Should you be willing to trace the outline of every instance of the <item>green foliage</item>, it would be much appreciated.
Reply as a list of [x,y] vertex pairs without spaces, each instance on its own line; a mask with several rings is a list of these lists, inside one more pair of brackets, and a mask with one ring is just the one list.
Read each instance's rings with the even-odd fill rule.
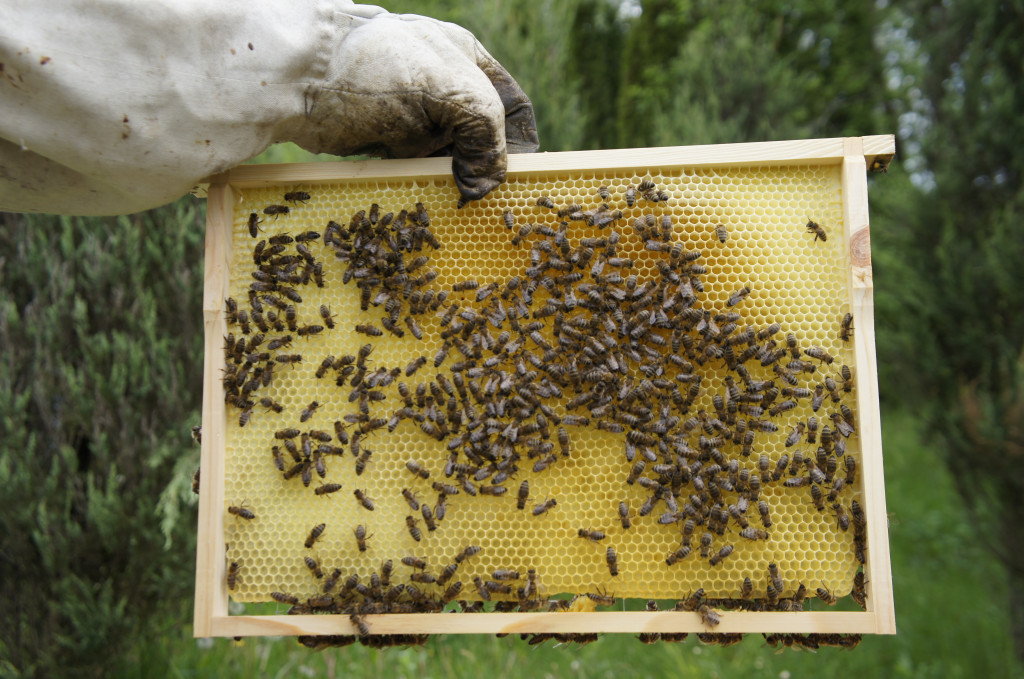
[[954,472],[957,486],[977,520],[974,535],[987,541],[1008,567],[1010,582],[1007,595],[1017,654],[1024,657],[1024,573],[1024,482],[1019,472],[1024,456],[1024,316],[1018,311],[1024,307],[1024,244],[1019,227],[1024,213],[1024,119],[1024,87],[1019,79],[1024,47],[1019,38],[1021,3],[990,3],[968,0],[951,3],[924,0],[901,6],[895,25],[906,34],[893,66],[906,91],[905,128],[913,135],[908,145],[916,150],[911,177],[898,168],[879,190],[872,208],[886,220],[876,240],[880,289],[879,312],[883,389],[898,397],[904,393],[927,394],[916,406],[928,424],[929,440]]
[[880,280],[893,280],[891,291],[879,306],[881,324],[892,331],[879,356],[894,367],[884,376],[894,393],[930,394],[918,407],[930,424],[931,439],[955,473],[959,490],[982,520],[977,525],[1009,567],[1012,580],[1010,599],[1018,653],[1024,654],[1024,614],[1021,609],[1024,580],[1024,510],[1020,505],[1024,482],[1018,470],[1024,457],[1024,372],[1021,361],[1024,344],[1024,272],[1024,243],[1019,230],[1024,211],[1024,189],[1021,182],[1024,166],[1024,88],[1020,81],[1020,64],[1024,62],[1024,46],[1019,39],[1020,3],[997,4],[966,0],[957,3],[917,2],[905,7],[913,48],[899,64],[918,96],[915,109],[928,113],[920,138],[919,189],[902,177],[894,192],[883,192],[877,204],[892,221],[880,235]]
[[199,454],[190,446],[189,425],[196,421],[201,392],[202,212],[190,198],[161,210],[113,219],[4,215],[0,221],[0,285],[7,293],[0,298],[0,477],[4,488],[0,498],[0,642],[7,671],[47,677],[70,671],[101,675],[119,649],[147,630],[151,614],[189,595],[195,515],[189,506],[179,503],[177,520],[162,525],[157,500],[177,474],[187,476],[182,459],[195,465]]

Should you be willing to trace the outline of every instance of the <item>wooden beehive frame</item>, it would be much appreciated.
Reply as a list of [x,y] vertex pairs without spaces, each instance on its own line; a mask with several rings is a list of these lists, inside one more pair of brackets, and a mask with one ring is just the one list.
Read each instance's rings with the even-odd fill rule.
[[[885,500],[873,316],[873,292],[868,215],[867,168],[878,162],[887,164],[896,149],[893,135],[876,136],[760,143],[516,155],[509,157],[509,174],[540,171],[599,170],[640,167],[674,167],[701,168],[801,164],[841,165],[841,186],[849,265],[848,288],[857,329],[853,340],[858,376],[856,397],[863,451],[864,507],[867,517],[867,610],[862,612],[726,612],[714,633],[896,633]],[[247,166],[213,177],[209,186],[204,305],[205,340],[202,459],[194,628],[194,636],[327,635],[356,633],[347,615],[229,615],[226,580],[224,499],[226,410],[220,384],[223,355],[221,346],[227,330],[224,305],[230,279],[231,238],[236,189],[351,179],[405,179],[446,176],[451,172],[450,158]],[[468,615],[392,614],[365,616],[373,634],[584,633],[660,633],[709,631],[696,612],[478,613]]]

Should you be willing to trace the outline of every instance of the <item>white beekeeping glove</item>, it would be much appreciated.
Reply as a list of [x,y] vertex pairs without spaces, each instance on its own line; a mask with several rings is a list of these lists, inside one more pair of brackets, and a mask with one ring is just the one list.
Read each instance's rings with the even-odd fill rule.
[[532,107],[525,93],[469,32],[455,25],[338,0],[316,2],[172,0],[140,3],[127,0],[51,0],[29,3],[0,1],[0,210],[82,214],[118,214],[155,207],[183,195],[204,177],[231,168],[277,142],[292,141],[313,152],[409,157],[450,154],[459,191],[467,199],[481,198],[504,179],[507,152],[535,152],[537,139]]

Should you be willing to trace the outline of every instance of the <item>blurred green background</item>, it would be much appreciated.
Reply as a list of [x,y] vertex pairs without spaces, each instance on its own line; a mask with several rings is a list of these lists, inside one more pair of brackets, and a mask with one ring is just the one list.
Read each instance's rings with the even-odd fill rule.
[[[465,677],[630,676],[901,677],[1020,676],[1024,643],[1024,434],[1021,357],[1024,341],[1024,250],[1022,175],[1024,160],[1024,3],[957,0],[903,2],[635,0],[508,1],[395,0],[385,7],[457,22],[473,31],[518,80],[534,101],[543,151],[681,145],[896,133],[899,153],[888,174],[870,177],[879,369],[898,636],[866,638],[856,651],[774,652],[757,635],[725,650],[696,642],[644,646],[629,636],[607,636],[586,648],[531,646],[514,639],[436,637],[424,648],[378,651],[355,647],[311,654],[290,639],[192,640],[191,632],[196,506],[188,486],[199,456],[188,435],[200,412],[204,202],[189,197],[149,213],[102,219],[0,214],[0,666],[0,676],[313,676]],[[256,162],[290,162],[311,159],[295,146],[268,149]]]

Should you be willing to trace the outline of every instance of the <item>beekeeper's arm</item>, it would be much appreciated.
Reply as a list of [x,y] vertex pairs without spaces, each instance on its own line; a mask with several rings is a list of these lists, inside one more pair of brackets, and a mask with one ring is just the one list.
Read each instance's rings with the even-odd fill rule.
[[422,17],[390,14],[379,8],[338,0],[295,2],[291,0],[172,0],[141,2],[130,0],[51,0],[36,2],[0,1],[0,210],[95,215],[133,212],[164,204],[188,192],[200,179],[240,164],[274,143],[292,141],[310,152],[405,157],[451,154],[458,191],[467,199],[479,199],[504,180],[507,152],[533,152],[538,144],[531,102],[511,77],[464,28]]

